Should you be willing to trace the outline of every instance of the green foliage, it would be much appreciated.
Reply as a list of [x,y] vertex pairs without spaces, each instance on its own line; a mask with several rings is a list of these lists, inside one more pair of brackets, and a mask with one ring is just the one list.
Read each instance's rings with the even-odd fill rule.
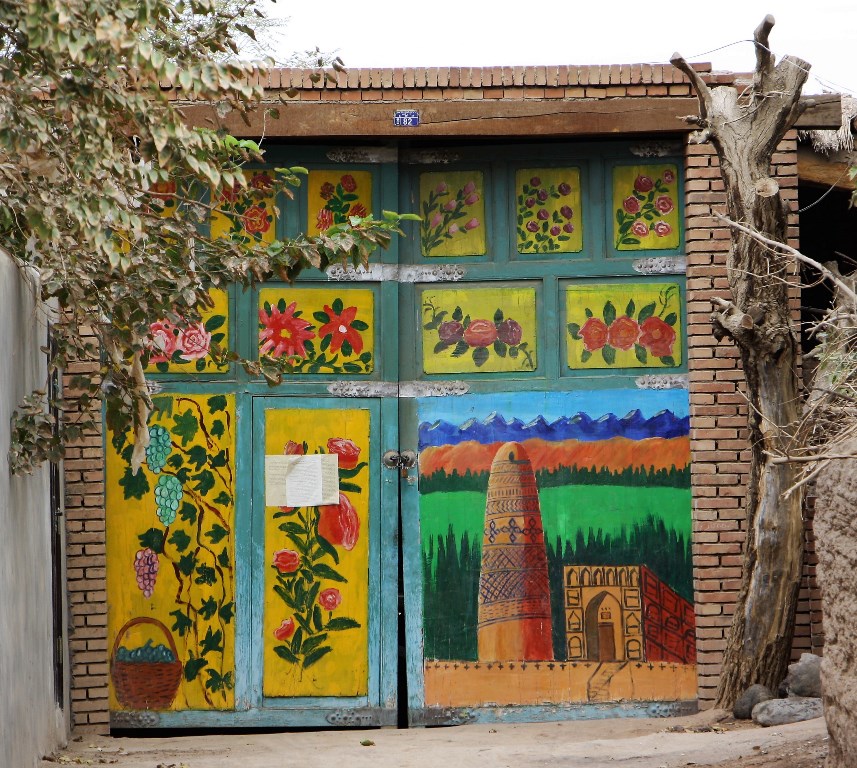
[[[553,621],[552,632],[555,659],[566,659],[563,566],[568,565],[646,565],[681,596],[693,603],[692,557],[690,541],[652,516],[612,535],[599,529],[578,530],[573,540],[555,540],[546,544]],[[459,536],[450,525],[446,536],[433,536],[422,554],[424,593],[424,652],[427,659],[475,661],[477,657],[478,590],[481,561],[481,541],[472,540],[466,531]]]
[[446,535],[433,538],[423,556],[424,610],[424,654],[426,659],[478,660],[477,641],[478,594],[481,559],[481,541],[472,541],[466,531],[460,539],[450,526]]
[[[65,443],[94,427],[100,399],[106,399],[106,423],[116,435],[133,429],[142,440],[151,403],[143,369],[149,361],[148,332],[151,321],[165,318],[181,330],[200,321],[201,311],[211,306],[210,289],[235,282],[248,285],[271,278],[293,280],[306,265],[324,269],[333,264],[365,264],[376,248],[388,246],[403,217],[386,211],[380,220],[350,218],[315,237],[298,236],[268,244],[242,236],[211,239],[205,226],[220,200],[207,191],[236,185],[246,162],[265,162],[259,144],[188,124],[162,83],[175,83],[183,100],[216,104],[216,114],[245,113],[259,105],[265,79],[259,64],[237,59],[237,39],[252,34],[254,20],[262,14],[258,0],[62,0],[0,2],[0,245],[0,256],[38,272],[42,299],[57,302],[62,320],[55,324],[49,375],[77,360],[102,360],[99,376],[76,375],[71,382],[81,406],[56,423],[47,416],[50,406],[69,411],[65,401],[39,390],[21,403],[14,422],[9,457],[13,473],[29,472],[44,461],[61,459]],[[287,201],[306,168],[269,168],[273,190],[248,190],[259,199],[270,192]],[[274,366],[242,361],[248,368],[276,383],[282,373]],[[216,364],[239,359],[219,345],[213,350]],[[175,183],[175,197],[164,198],[163,187]]]
[[[690,465],[680,468],[672,466],[668,469],[655,469],[653,465],[647,469],[643,467],[627,467],[620,471],[616,470],[612,471],[605,467],[598,469],[587,467],[573,466],[560,466],[553,469],[542,469],[536,472],[538,488],[560,487],[571,485],[586,485],[613,486],[690,488]],[[460,474],[455,468],[448,474],[445,469],[439,469],[430,475],[420,477],[419,486],[421,494],[430,494],[436,492],[446,493],[460,491],[472,491],[487,492],[488,472],[473,472],[469,469]]]

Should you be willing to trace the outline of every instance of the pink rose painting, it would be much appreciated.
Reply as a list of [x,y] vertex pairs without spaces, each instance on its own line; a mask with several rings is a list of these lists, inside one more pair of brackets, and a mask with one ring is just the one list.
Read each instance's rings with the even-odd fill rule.
[[619,250],[673,249],[679,245],[678,233],[679,219],[677,204],[679,190],[674,166],[654,165],[642,166],[617,166],[614,170],[614,199],[616,203],[614,221],[614,247]]

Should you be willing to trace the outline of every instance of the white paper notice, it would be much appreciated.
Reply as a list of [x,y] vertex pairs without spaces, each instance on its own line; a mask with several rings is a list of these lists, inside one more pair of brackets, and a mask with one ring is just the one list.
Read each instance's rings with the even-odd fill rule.
[[265,506],[279,506],[300,507],[339,503],[338,474],[338,456],[334,454],[318,454],[308,456],[286,455],[267,455],[265,462]]

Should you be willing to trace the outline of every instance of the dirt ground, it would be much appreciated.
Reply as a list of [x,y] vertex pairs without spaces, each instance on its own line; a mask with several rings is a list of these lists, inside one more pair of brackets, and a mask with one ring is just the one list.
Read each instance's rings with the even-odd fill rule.
[[751,723],[735,722],[721,713],[707,712],[689,717],[669,719],[598,720],[552,723],[473,725],[450,728],[399,730],[394,729],[210,734],[187,736],[165,735],[123,738],[78,736],[62,752],[44,759],[41,768],[55,768],[59,765],[111,765],[122,768],[371,768],[576,768],[583,765],[587,768],[677,768],[687,766],[716,766],[720,768],[823,768],[828,742],[823,718],[774,728],[758,728]]

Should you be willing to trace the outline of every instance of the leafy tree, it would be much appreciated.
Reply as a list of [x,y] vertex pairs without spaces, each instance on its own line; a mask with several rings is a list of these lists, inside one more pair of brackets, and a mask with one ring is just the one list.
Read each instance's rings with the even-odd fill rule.
[[[150,354],[147,339],[149,321],[165,317],[181,329],[199,321],[200,310],[211,304],[209,289],[236,281],[245,284],[274,277],[292,281],[306,265],[323,269],[333,262],[366,263],[372,250],[388,244],[402,217],[386,213],[382,221],[354,218],[313,238],[300,236],[268,245],[238,236],[214,240],[204,227],[219,202],[217,191],[242,183],[241,165],[264,159],[258,144],[187,124],[164,84],[173,84],[183,99],[217,102],[219,112],[256,108],[263,90],[253,83],[261,65],[237,59],[239,36],[255,37],[253,22],[260,12],[254,0],[6,0],[0,6],[0,253],[37,278],[39,295],[59,308],[50,358],[51,372],[103,352],[100,380],[80,375],[72,382],[84,413],[105,395],[108,428],[136,431],[135,468],[149,439],[146,423],[151,408],[144,373]],[[92,423],[85,417],[64,419],[57,435],[51,429],[46,394],[36,391],[19,407],[10,452],[12,471],[27,472],[46,459],[59,460],[65,444]],[[300,182],[301,167],[271,170],[273,190],[288,194]],[[178,192],[176,214],[165,218],[158,186],[175,182]],[[253,372],[277,382],[283,367],[243,361]],[[213,350],[223,359],[237,359],[223,349]],[[250,197],[266,190],[248,190]]]

